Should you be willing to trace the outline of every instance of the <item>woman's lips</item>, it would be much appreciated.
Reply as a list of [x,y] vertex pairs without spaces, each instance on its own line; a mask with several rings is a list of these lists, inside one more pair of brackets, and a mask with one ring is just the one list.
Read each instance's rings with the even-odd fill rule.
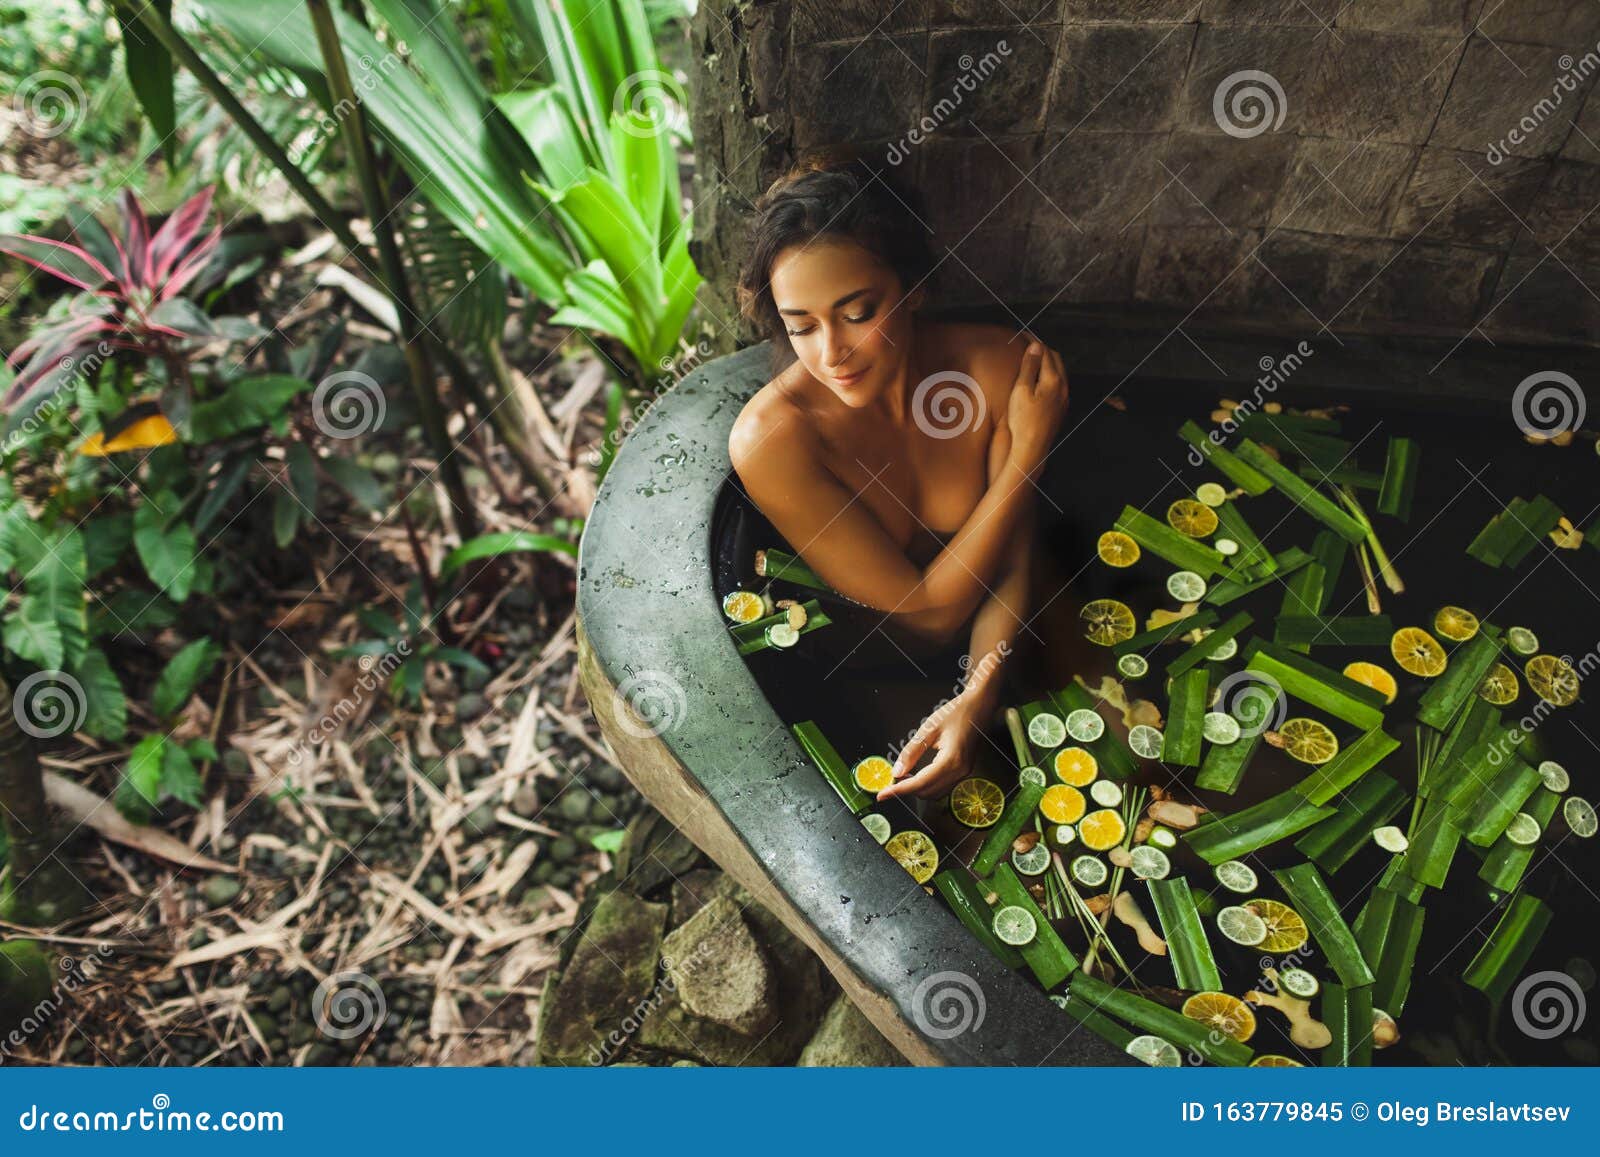
[[833,374],[832,377],[838,383],[844,385],[852,384],[864,376],[866,369],[862,369],[848,374]]

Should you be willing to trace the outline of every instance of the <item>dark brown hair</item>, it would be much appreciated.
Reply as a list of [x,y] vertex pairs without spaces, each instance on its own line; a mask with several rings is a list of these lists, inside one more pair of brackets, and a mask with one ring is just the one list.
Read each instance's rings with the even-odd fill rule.
[[823,238],[842,238],[855,241],[895,271],[905,292],[925,282],[934,266],[930,237],[918,200],[909,188],[892,183],[887,173],[859,158],[837,154],[811,156],[775,182],[757,202],[749,252],[737,288],[740,312],[774,342],[776,360],[783,360],[790,347],[773,298],[770,279],[773,264],[784,249]]

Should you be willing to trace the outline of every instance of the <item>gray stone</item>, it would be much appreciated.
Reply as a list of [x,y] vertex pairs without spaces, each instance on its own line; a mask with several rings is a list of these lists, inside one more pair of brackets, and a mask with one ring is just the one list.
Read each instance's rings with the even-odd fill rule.
[[1140,220],[1119,229],[1091,226],[1078,232],[1065,225],[1038,225],[1031,231],[1022,276],[1022,292],[1056,304],[1089,303],[1131,299],[1147,231]]
[[687,1011],[750,1036],[757,1036],[771,1029],[777,1020],[773,976],[764,955],[745,922],[739,905],[726,895],[707,905],[679,928],[668,934],[663,943],[663,963]]
[[[1212,133],[1253,131],[1265,122],[1269,133],[1293,134],[1305,131],[1308,104],[1313,98],[1317,66],[1324,52],[1326,37],[1308,36],[1304,28],[1260,27],[1220,28],[1201,26],[1184,82],[1180,123],[1191,131]],[[1266,73],[1283,93],[1281,99],[1266,82],[1238,76],[1248,72]],[[1222,100],[1222,119],[1217,108],[1219,90]]]
[[1016,223],[1026,220],[1025,202],[1029,195],[1024,177],[1035,165],[1037,138],[971,139],[939,134],[916,150],[927,223],[947,245],[953,243],[975,227]]
[[821,45],[796,54],[791,63],[789,82],[792,86],[795,144],[802,148],[820,146],[846,139],[894,139],[903,136],[921,117],[927,42],[926,35],[911,37],[876,36],[856,43]]
[[[1476,36],[1469,41],[1432,134],[1430,143],[1489,155],[1544,156],[1559,151],[1570,133],[1569,125],[1597,74],[1594,70],[1581,79],[1575,92],[1563,93],[1556,80],[1571,69],[1570,57],[1560,48],[1511,43],[1497,44]],[[1513,129],[1521,139],[1511,140]]]
[[220,907],[230,903],[241,894],[243,885],[235,876],[215,875],[206,880],[201,889],[201,895],[211,907]]
[[510,806],[515,814],[526,819],[533,819],[539,815],[541,808],[540,796],[536,785],[532,782],[525,782],[518,787],[513,795]]
[[1068,20],[1091,22],[1193,22],[1201,10],[1201,0],[1067,0]]
[[1414,168],[1418,150],[1413,146],[1371,141],[1364,143],[1318,138],[1303,138],[1272,215],[1278,227],[1303,231],[1374,237],[1386,235],[1401,191]]
[[602,896],[581,931],[574,952],[557,979],[553,973],[540,1006],[538,1054],[541,1065],[574,1065],[604,1063],[638,1026],[641,1010],[654,989],[667,905],[649,903],[620,890]]
[[1460,37],[1349,31],[1328,42],[1321,55],[1315,82],[1307,99],[1297,102],[1304,119],[1297,119],[1297,131],[1354,141],[1374,140],[1396,143],[1422,144],[1428,138],[1447,90],[1454,96],[1459,84],[1452,84],[1456,61],[1463,51]]
[[[1070,234],[1105,226],[1118,231],[1142,217],[1167,179],[1161,167],[1168,135],[1162,134],[1084,133],[1070,135],[1050,134],[1044,138],[1042,155],[1031,178],[1032,187],[1028,190],[1043,206],[1032,214],[1034,226],[1065,227]],[[1036,243],[1030,238],[1029,249]]]
[[930,38],[927,85],[920,128],[925,132],[981,132],[986,135],[1038,129],[1045,106],[1038,96],[1047,90],[1056,44],[1056,30],[1050,30],[1048,40],[1035,31],[1017,30],[1002,33],[984,29],[935,32]]
[[1360,291],[1352,304],[1353,321],[1374,322],[1374,328],[1436,327],[1442,332],[1459,333],[1471,325],[1485,303],[1492,273],[1501,261],[1497,254],[1459,246],[1412,242],[1400,244],[1377,277]]
[[1555,164],[1540,196],[1526,218],[1536,241],[1553,248],[1561,260],[1590,271],[1600,269],[1600,214],[1595,210],[1600,201],[1600,167],[1562,161]]
[[1260,235],[1209,225],[1189,228],[1148,228],[1138,271],[1135,293],[1140,300],[1182,309],[1198,308],[1225,310],[1242,305],[1250,275],[1249,264],[1252,250]]
[[1170,226],[1196,226],[1217,225],[1231,230],[1271,225],[1273,206],[1277,203],[1296,150],[1296,139],[1286,134],[1267,133],[1243,139],[1217,134],[1173,133],[1158,180],[1164,186],[1151,211],[1151,224]]
[[846,995],[841,992],[825,1015],[816,1033],[802,1051],[796,1063],[800,1067],[880,1067],[905,1065],[906,1061]]
[[1600,96],[1596,96],[1597,86],[1591,86],[1590,91],[1563,147],[1561,158],[1591,164],[1600,164]]
[[1340,30],[1347,29],[1451,33],[1459,37],[1470,31],[1485,0],[1383,0],[1379,3],[1342,3],[1338,14],[1337,23]]
[[1063,40],[1063,57],[1047,117],[1049,128],[1064,131],[1158,131],[1171,127],[1195,32],[1195,25],[1088,25],[1068,25]]
[[1223,26],[1266,24],[1272,25],[1326,27],[1337,17],[1342,24],[1346,14],[1353,6],[1349,0],[1205,0],[1201,13],[1202,24]]
[[1479,18],[1482,33],[1498,42],[1525,42],[1555,46],[1578,54],[1593,47],[1600,34],[1600,5],[1566,0],[1517,0],[1513,3],[1497,3],[1490,1]]
[[898,4],[885,5],[879,0],[796,0],[789,8],[795,44],[807,45],[822,41],[849,39],[913,31],[923,26],[926,16],[924,9],[926,0],[906,0]]
[[1402,197],[1393,225],[1393,235],[1404,238],[1422,234],[1430,240],[1459,242],[1463,244],[1508,246],[1523,227],[1530,209],[1552,166],[1548,160],[1509,157],[1494,165],[1479,153],[1425,147]]

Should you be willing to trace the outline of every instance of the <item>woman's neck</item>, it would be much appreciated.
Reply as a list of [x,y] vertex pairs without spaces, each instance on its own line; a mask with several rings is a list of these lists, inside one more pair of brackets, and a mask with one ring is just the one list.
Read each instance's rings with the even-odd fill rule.
[[906,348],[897,371],[868,410],[875,412],[896,429],[904,429],[910,421],[913,395],[916,385],[922,378],[921,367],[925,335],[919,319],[913,314]]

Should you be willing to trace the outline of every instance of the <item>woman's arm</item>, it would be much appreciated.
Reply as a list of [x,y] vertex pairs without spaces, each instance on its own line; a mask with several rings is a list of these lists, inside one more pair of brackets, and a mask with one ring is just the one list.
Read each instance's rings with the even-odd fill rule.
[[917,629],[942,636],[959,627],[990,592],[987,584],[997,575],[1032,499],[1032,477],[1043,463],[1065,404],[1065,383],[1058,355],[1035,344],[1025,356],[1008,405],[1009,447],[983,498],[951,541],[925,569],[912,565],[875,517],[824,465],[819,445],[798,413],[769,419],[761,429],[736,428],[730,447],[733,463],[750,496],[807,563],[832,589],[875,609],[910,617]]

